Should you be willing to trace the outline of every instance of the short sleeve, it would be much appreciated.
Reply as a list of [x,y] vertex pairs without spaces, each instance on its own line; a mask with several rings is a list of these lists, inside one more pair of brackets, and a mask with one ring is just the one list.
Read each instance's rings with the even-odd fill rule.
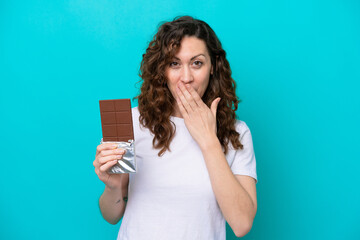
[[240,135],[240,141],[243,146],[243,149],[239,149],[235,150],[234,160],[232,161],[231,168],[232,172],[236,175],[246,175],[251,177],[255,179],[257,184],[256,161],[251,132],[247,124],[243,121],[237,121],[236,129]]

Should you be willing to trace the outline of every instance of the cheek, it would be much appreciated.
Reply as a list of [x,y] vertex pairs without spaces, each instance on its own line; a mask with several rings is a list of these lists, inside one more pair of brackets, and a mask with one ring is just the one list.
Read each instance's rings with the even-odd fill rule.
[[202,75],[200,84],[202,89],[204,89],[204,90],[208,87],[210,79],[210,74],[205,73],[205,74]]
[[176,95],[176,81],[174,81],[174,78],[170,78],[172,77],[168,75],[167,78],[167,86],[171,93],[175,98]]
[[172,71],[168,71],[167,73],[166,71],[166,76],[168,83],[175,83],[177,80],[176,72]]
[[170,90],[174,93],[176,90],[178,80],[178,76],[177,75],[173,73],[169,73],[168,75],[167,73],[167,84]]

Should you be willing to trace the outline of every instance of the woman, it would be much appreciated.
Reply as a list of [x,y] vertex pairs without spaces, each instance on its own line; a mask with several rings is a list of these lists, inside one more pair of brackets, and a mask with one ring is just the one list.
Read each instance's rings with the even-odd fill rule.
[[136,148],[137,174],[109,175],[106,171],[122,157],[124,151],[109,143],[98,145],[94,164],[97,175],[105,184],[105,189],[99,201],[102,216],[109,222],[115,224],[123,217],[118,239],[226,239],[225,219],[229,224],[236,236],[241,237],[250,231],[257,209],[256,188],[257,174],[251,134],[245,122],[235,119],[235,113],[239,101],[235,94],[235,83],[231,76],[231,70],[220,42],[211,28],[203,21],[184,16],[162,24],[143,56],[140,71],[140,75],[143,80],[140,94],[137,98],[139,106],[132,109]]

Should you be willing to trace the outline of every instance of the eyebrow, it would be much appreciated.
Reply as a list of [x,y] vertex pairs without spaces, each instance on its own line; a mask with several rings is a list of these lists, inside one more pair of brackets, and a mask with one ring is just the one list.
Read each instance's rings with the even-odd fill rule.
[[[192,57],[190,60],[192,60],[202,55],[203,56],[206,58],[207,57],[203,54],[199,54],[197,55]],[[174,56],[175,59],[180,60],[179,58],[175,57]]]

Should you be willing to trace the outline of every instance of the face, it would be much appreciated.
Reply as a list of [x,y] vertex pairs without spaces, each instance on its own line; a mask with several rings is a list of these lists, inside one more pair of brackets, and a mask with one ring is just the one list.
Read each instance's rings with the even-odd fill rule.
[[[176,99],[176,92],[177,84],[180,82],[191,85],[199,95],[201,97],[203,96],[206,90],[209,83],[210,74],[212,74],[212,69],[210,56],[207,49],[205,42],[195,37],[184,37],[181,42],[180,47],[178,51],[175,55],[170,64],[166,67],[166,71],[167,83],[168,87],[175,99]],[[175,104],[174,115],[179,117],[179,112]]]

